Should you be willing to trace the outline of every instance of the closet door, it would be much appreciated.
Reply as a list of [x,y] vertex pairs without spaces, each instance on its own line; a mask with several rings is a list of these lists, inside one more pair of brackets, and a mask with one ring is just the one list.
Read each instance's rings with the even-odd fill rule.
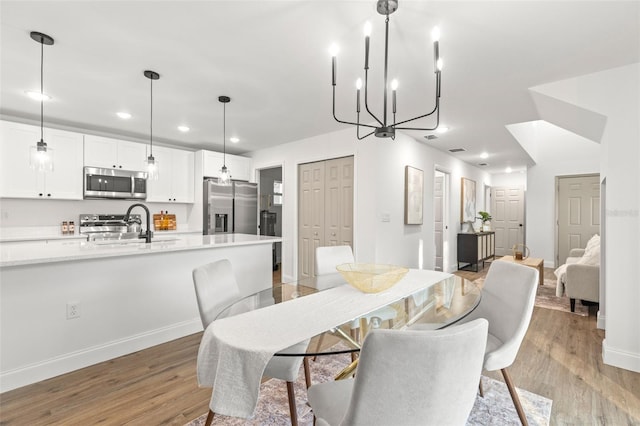
[[347,245],[352,246],[353,234],[353,157],[346,157],[326,161],[325,172],[325,221],[324,246],[337,245]]
[[324,245],[325,166],[325,162],[318,162],[298,165],[298,216],[299,220],[298,227],[298,278],[314,277],[315,273],[315,248]]

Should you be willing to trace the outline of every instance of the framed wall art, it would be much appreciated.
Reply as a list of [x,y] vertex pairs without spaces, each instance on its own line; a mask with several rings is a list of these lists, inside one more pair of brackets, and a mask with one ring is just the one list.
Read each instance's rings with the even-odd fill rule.
[[405,224],[412,225],[419,225],[423,224],[423,189],[424,185],[423,180],[423,171],[419,169],[409,166],[405,166]]
[[473,180],[465,178],[461,178],[461,223],[474,222],[476,218],[476,182]]

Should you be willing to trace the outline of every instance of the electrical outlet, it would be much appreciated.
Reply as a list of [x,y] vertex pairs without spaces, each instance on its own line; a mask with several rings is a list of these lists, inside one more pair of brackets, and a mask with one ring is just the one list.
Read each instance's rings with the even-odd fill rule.
[[80,302],[67,302],[67,319],[72,319],[81,317],[80,316]]

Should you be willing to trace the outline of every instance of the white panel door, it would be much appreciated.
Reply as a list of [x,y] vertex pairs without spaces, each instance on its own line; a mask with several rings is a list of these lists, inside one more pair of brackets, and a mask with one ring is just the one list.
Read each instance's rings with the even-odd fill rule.
[[564,264],[571,248],[584,248],[588,240],[595,234],[600,232],[600,175],[588,175],[590,176],[559,177],[557,188],[558,211],[557,253],[556,257],[557,265]]
[[524,238],[525,234],[524,211],[524,189],[521,187],[492,187],[491,192],[491,212],[492,218],[491,225],[492,229],[495,233],[495,252],[496,256],[511,255],[514,245],[519,244],[525,244]]
[[300,164],[298,170],[299,181],[298,188],[299,211],[298,216],[299,220],[298,231],[298,278],[305,278],[315,276],[315,247],[323,245],[324,201],[324,162]]
[[444,227],[444,175],[437,171],[434,182],[434,225],[435,259],[435,270],[439,271],[443,271],[443,249],[444,241],[443,237]]

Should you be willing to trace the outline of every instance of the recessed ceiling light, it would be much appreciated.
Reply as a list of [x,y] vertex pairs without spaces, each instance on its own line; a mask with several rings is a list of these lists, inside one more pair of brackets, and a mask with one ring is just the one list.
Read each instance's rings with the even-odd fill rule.
[[44,93],[42,93],[38,91],[27,91],[26,94],[31,98],[37,101],[47,101],[51,99],[52,98],[48,95]]
[[237,143],[239,142],[239,138],[235,137],[232,137],[228,140],[231,140],[229,141],[233,143]]
[[429,135],[424,136],[425,139],[430,140],[434,140],[438,138],[438,136],[431,134]]
[[450,152],[454,153],[458,152],[462,152],[467,151],[463,148],[452,148],[454,149],[449,149]]
[[477,165],[482,166],[486,166],[489,164],[485,163],[480,163]]
[[438,126],[436,130],[436,132],[441,134],[449,131],[449,128],[446,126]]
[[512,172],[512,168],[511,167],[507,167],[505,170],[506,173],[510,173]]
[[130,113],[126,112],[117,112],[116,114],[119,118],[124,119],[129,119],[133,116]]
[[181,125],[179,127],[178,125],[178,130],[182,132],[187,132],[191,129],[187,126]]
[[488,158],[489,156],[490,155],[486,152],[482,152],[480,155],[481,158],[484,159]]

